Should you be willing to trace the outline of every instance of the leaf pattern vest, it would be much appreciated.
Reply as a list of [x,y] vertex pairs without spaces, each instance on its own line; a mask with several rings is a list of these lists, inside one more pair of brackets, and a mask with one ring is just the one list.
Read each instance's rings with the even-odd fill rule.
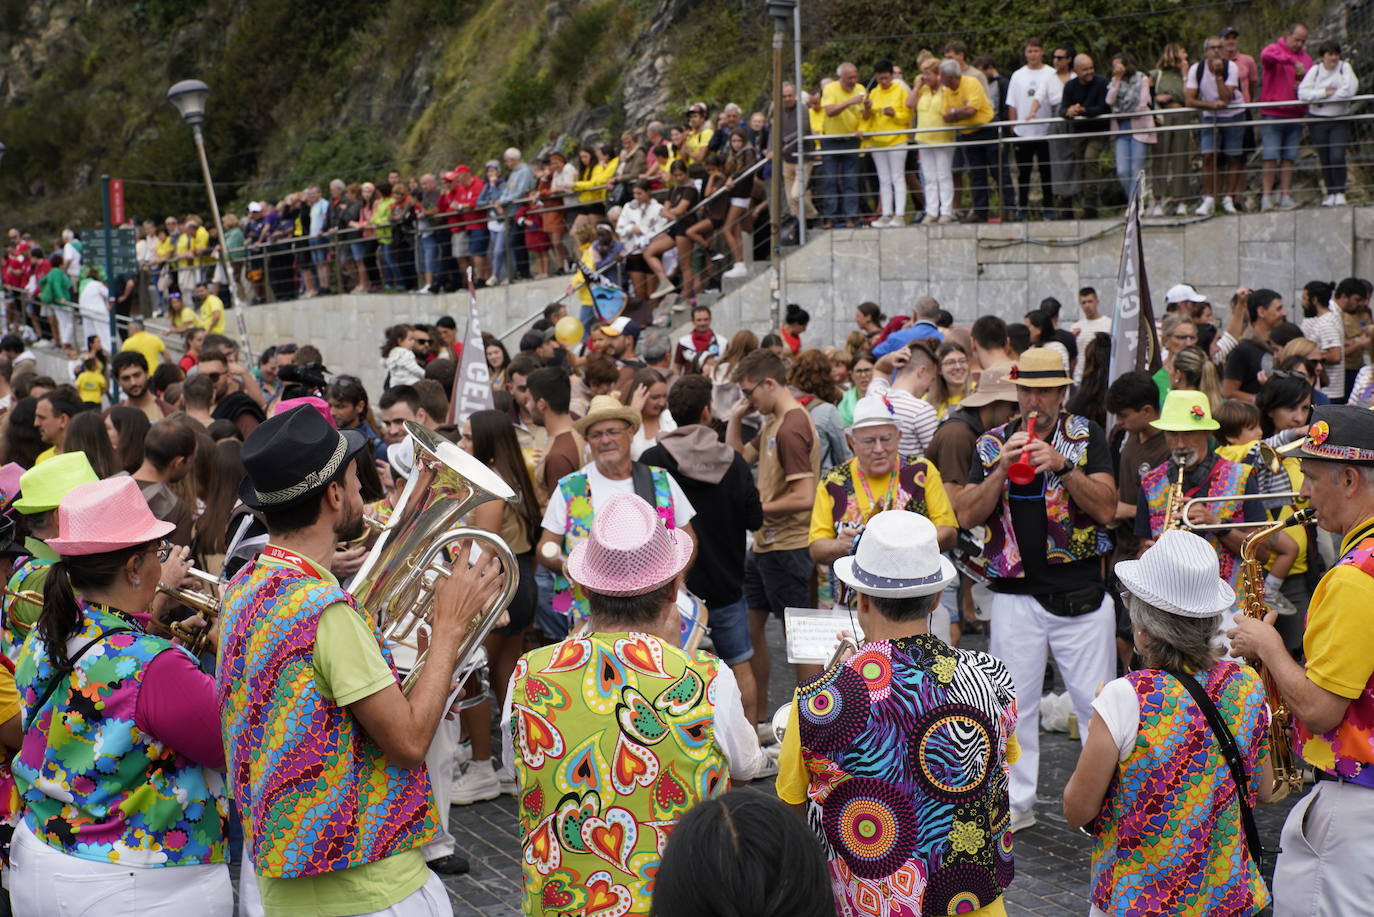
[[[36,837],[54,849],[81,859],[140,867],[170,867],[224,862],[228,809],[222,773],[201,766],[142,732],[134,722],[138,697],[148,665],[162,652],[186,652],[169,641],[143,632],[136,623],[101,606],[88,606],[74,643],[79,646],[106,634],[79,658],[70,673],[63,674],[50,660],[45,642],[39,636],[27,641],[17,663],[16,682],[21,701],[21,722],[31,723],[12,768],[25,808],[24,821]],[[58,685],[46,702],[39,703],[55,679]]]
[[[1141,488],[1147,499],[1152,537],[1157,537],[1163,531],[1171,470],[1175,476],[1178,468],[1172,461],[1165,461],[1141,478]],[[1252,468],[1248,465],[1230,461],[1217,456],[1205,482],[1205,496],[1236,496],[1244,493]],[[1221,543],[1220,532],[1199,532],[1218,552],[1220,576],[1235,589],[1238,585],[1241,563],[1240,556]],[[1210,505],[1223,523],[1243,520],[1244,501],[1223,501]],[[1244,600],[1238,592],[1236,608]]]
[[1016,722],[1015,688],[1004,663],[984,653],[955,649],[930,634],[863,645],[853,657],[799,686],[796,703],[801,756],[810,776],[807,792],[811,819],[826,848],[838,913],[918,917],[959,914],[989,906],[1014,879],[1006,749]]
[[[1140,709],[1138,737],[1130,756],[1120,763],[1094,827],[1096,838],[1092,862],[1092,903],[1113,917],[1240,915],[1256,913],[1265,906],[1269,894],[1246,845],[1234,781],[1213,731],[1182,683],[1162,670],[1139,670],[1124,676],[1135,690]],[[1257,805],[1262,763],[1267,754],[1268,714],[1263,686],[1252,670],[1221,660],[1208,672],[1194,675],[1230,727],[1243,756],[1249,785],[1244,789],[1252,806]]]
[[222,619],[223,642],[216,689],[224,719],[224,734],[230,783],[244,826],[245,849],[259,875],[275,878],[310,876],[367,864],[422,845],[437,833],[438,817],[426,768],[396,768],[344,708],[321,696],[314,679],[313,651],[320,614],[332,604],[343,602],[371,626],[394,676],[396,669],[375,625],[342,588],[294,568],[259,561],[242,569],[226,589]]
[[[1111,542],[1107,530],[1073,503],[1058,476],[1048,473],[1041,476],[1044,482],[1044,501],[1047,517],[1046,559],[1050,565],[1089,559],[1111,551]],[[987,575],[994,578],[1023,578],[1025,573],[1013,525],[1009,499],[1010,482],[1004,479],[998,509],[987,521],[988,535],[984,548]],[[1050,439],[1054,446],[1071,464],[1081,467],[1086,464],[1091,428],[1088,418],[1061,412]],[[1020,421],[1013,421],[984,433],[975,443],[975,452],[987,476],[1000,460],[1003,443],[1022,426]]]
[[[584,471],[576,471],[565,476],[557,483],[565,502],[567,523],[562,546],[565,558],[579,544],[588,539],[595,514],[589,478]],[[571,617],[570,632],[576,632],[589,615],[587,599],[580,585],[574,583],[562,573],[554,575],[553,612]],[[668,471],[654,466],[645,466],[650,471],[654,493],[654,506],[658,516],[669,529],[675,528],[675,515]]]
[[534,650],[520,659],[514,672],[510,726],[519,792],[518,822],[525,880],[524,915],[536,917],[575,914],[648,915],[655,877],[671,827],[697,802],[723,794],[729,787],[727,762],[714,741],[716,677],[720,661],[702,650],[691,654],[644,633],[593,634]]

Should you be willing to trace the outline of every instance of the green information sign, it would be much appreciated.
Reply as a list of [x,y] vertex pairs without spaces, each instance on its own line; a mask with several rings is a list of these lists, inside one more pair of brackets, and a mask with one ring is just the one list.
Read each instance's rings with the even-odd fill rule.
[[[112,244],[111,260],[114,276],[136,273],[138,269],[135,240],[135,229],[131,227],[113,229],[109,232]],[[105,232],[103,228],[97,227],[82,232],[83,249],[83,264],[99,266],[104,269],[106,263],[105,242]]]

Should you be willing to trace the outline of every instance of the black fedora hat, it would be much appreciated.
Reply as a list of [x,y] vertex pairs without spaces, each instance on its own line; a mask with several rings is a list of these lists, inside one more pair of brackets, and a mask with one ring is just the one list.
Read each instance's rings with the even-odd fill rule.
[[239,498],[253,510],[271,510],[288,506],[321,489],[338,476],[353,456],[367,444],[367,438],[357,430],[340,431],[331,426],[313,406],[304,405],[276,415],[254,429],[245,442],[241,454],[246,473],[239,489]]
[[1324,405],[1314,408],[1307,436],[1302,440],[1298,452],[1301,457],[1351,464],[1374,464],[1374,412],[1355,405]]

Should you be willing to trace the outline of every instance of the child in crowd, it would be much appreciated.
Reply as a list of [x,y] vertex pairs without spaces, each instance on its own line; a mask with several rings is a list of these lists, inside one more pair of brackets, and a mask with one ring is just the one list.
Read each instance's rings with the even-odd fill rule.
[[76,386],[80,399],[84,402],[97,405],[101,404],[106,382],[101,361],[93,356],[88,356],[82,361],[81,366],[82,371],[76,376]]
[[[1213,417],[1219,423],[1218,435],[1225,444],[1216,448],[1219,457],[1251,466],[1257,493],[1280,493],[1299,490],[1301,479],[1296,459],[1285,459],[1281,470],[1276,474],[1271,471],[1260,450],[1262,430],[1260,412],[1254,404],[1232,399],[1218,404]],[[1307,554],[1307,534],[1301,526],[1273,533],[1268,540],[1271,553],[1265,584],[1265,602],[1282,615],[1295,614],[1296,606],[1279,591],[1299,558]],[[1277,497],[1272,501],[1263,501],[1270,517],[1276,520],[1292,515],[1292,498]],[[1264,442],[1276,447],[1306,434],[1305,427],[1299,431],[1287,430],[1277,433]]]

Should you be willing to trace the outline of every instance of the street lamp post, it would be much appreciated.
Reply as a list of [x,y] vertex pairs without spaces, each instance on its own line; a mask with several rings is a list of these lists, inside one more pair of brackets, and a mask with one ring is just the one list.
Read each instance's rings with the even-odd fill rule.
[[770,194],[771,250],[773,273],[772,325],[774,329],[781,327],[782,306],[786,297],[785,270],[783,266],[781,235],[781,217],[784,201],[783,172],[783,151],[784,113],[782,107],[782,81],[784,36],[792,24],[797,0],[768,0],[767,7],[773,22],[773,59],[772,63],[773,119],[771,130],[772,174]]
[[[227,241],[206,154],[202,129],[209,88],[203,81],[188,79],[174,84],[167,92],[168,101],[175,106],[185,122],[191,127],[213,218],[219,238],[218,251],[226,282],[233,290],[233,278],[227,250]],[[252,355],[250,348],[246,325],[242,310],[246,303],[235,303],[235,310],[242,346],[244,363],[251,365]]]

